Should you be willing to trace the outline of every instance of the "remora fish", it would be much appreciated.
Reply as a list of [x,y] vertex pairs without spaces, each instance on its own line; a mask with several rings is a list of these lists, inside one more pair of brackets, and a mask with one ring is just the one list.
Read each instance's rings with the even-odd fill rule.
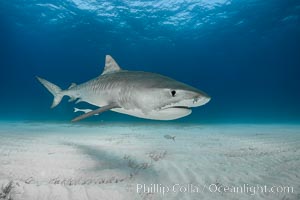
[[96,114],[99,114],[108,110],[130,115],[141,118],[157,120],[174,120],[191,114],[191,107],[197,107],[205,104],[211,99],[208,95],[197,89],[188,85],[177,81],[168,77],[153,73],[140,71],[132,71],[122,70],[112,57],[107,54],[106,58],[104,70],[101,75],[93,79],[79,85],[72,83],[68,89],[64,90],[44,79],[39,77],[36,78],[53,94],[54,98],[51,108],[53,108],[59,104],[64,96],[70,96],[70,101],[85,102],[100,107],[100,108],[86,113],[72,120],[73,121],[78,121]]
[[[92,109],[81,109],[74,107],[74,112],[82,112],[87,113],[92,111]],[[99,114],[94,114],[97,115]]]

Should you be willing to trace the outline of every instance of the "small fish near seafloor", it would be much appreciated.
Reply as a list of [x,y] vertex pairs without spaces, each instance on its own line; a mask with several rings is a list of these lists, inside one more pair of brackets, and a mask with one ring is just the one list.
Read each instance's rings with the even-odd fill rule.
[[81,120],[86,118],[109,110],[141,118],[156,120],[174,120],[191,114],[191,108],[201,106],[210,101],[210,97],[203,92],[193,87],[162,75],[148,72],[138,71],[130,71],[121,69],[114,59],[107,54],[106,58],[104,70],[101,75],[93,79],[79,85],[72,83],[68,89],[64,90],[52,83],[42,78],[36,77],[48,90],[54,97],[51,108],[56,107],[61,101],[64,96],[70,96],[69,102],[77,100],[76,103],[81,102],[85,102],[100,108],[88,112],[73,119],[73,122]]
[[169,139],[173,139],[171,140],[175,141],[175,137],[177,136],[165,135],[164,134],[164,138]]

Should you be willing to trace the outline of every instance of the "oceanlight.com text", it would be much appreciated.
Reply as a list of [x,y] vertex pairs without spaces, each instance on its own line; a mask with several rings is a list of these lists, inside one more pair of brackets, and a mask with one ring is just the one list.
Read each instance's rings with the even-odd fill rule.
[[239,194],[243,193],[253,195],[260,193],[294,193],[294,188],[291,186],[286,186],[278,185],[274,186],[262,185],[253,185],[245,184],[238,186],[226,186],[219,183],[216,183],[207,185],[189,184],[175,184],[171,185],[155,184],[136,184],[136,193],[156,193],[164,195],[168,193],[202,193],[206,192],[215,193],[235,193]]

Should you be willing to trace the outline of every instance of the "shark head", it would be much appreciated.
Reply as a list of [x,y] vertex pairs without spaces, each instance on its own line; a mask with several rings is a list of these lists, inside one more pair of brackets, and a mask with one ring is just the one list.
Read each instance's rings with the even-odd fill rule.
[[140,82],[139,86],[137,87],[137,91],[134,95],[135,99],[135,104],[141,109],[143,114],[145,115],[144,118],[160,120],[171,120],[187,116],[192,112],[191,108],[201,106],[209,102],[211,98],[207,94],[193,87],[170,78],[162,75],[144,72],[143,74],[143,78]]
[[189,109],[193,107],[196,107],[201,106],[209,102],[210,101],[210,97],[206,94],[201,91],[191,90],[191,88],[190,87],[182,88],[176,88],[172,87],[174,88],[169,88],[164,90],[165,99],[161,100],[163,101],[162,104],[165,105],[159,109],[163,110],[165,109],[180,108]]

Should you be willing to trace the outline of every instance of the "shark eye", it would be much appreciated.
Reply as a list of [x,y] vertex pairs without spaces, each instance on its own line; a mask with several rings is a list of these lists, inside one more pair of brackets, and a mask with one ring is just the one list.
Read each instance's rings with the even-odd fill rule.
[[176,92],[177,91],[173,90],[172,89],[171,94],[174,98],[176,94]]

